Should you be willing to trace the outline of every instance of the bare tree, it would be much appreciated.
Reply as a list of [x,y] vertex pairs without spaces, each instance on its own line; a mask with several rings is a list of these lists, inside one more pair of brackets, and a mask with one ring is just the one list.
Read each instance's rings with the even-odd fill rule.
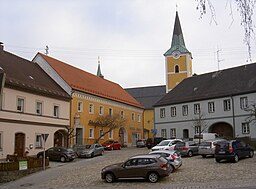
[[68,126],[66,126],[67,134],[67,147],[69,147],[71,143],[71,140],[76,137],[78,136],[75,134],[74,135],[74,130],[76,130],[72,127]]
[[101,127],[103,131],[103,132],[99,134],[101,135],[96,139],[96,143],[104,136],[113,130],[119,128],[123,126],[125,122],[125,119],[120,116],[122,115],[116,114],[112,115],[99,116],[94,120],[96,121],[90,121],[89,124],[90,125],[97,127]]
[[[253,23],[253,19],[254,7],[256,3],[256,0],[228,0],[225,2],[229,3],[230,7],[230,14],[233,21],[233,13],[231,3],[234,2],[237,6],[237,11],[239,12],[241,19],[240,23],[244,30],[244,42],[247,47],[248,54],[250,61],[251,59],[251,45],[252,39],[255,39],[254,27]],[[200,14],[200,18],[202,18],[208,11],[209,10],[211,14],[211,22],[214,21],[217,25],[215,10],[214,5],[213,5],[211,0],[195,0],[197,3],[196,9],[199,10]]]
[[207,130],[208,126],[208,124],[205,120],[204,115],[205,114],[199,113],[197,118],[196,116],[194,120],[193,118],[193,126],[196,131],[197,128],[199,143],[201,143],[201,137],[202,133],[203,133]]
[[253,102],[244,110],[249,113],[249,115],[245,120],[249,122],[256,122],[256,102]]

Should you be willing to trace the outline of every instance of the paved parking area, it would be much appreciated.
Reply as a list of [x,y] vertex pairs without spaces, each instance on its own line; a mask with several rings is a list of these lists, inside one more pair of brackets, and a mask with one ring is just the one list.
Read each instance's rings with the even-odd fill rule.
[[156,185],[143,180],[120,181],[113,183],[106,183],[100,179],[100,172],[103,167],[110,164],[123,161],[132,155],[148,153],[150,151],[145,148],[140,148],[130,147],[115,151],[107,151],[104,155],[90,159],[78,159],[72,162],[67,163],[53,162],[50,163],[51,168],[20,179],[0,186],[1,189],[10,188],[46,188],[50,189],[65,188],[140,188],[165,188],[187,188],[185,189],[194,188],[233,188],[243,186],[256,186],[256,158],[249,158],[241,160],[237,163],[216,163],[214,158],[203,158],[200,156],[196,156],[189,158],[184,157],[182,166],[168,177],[161,179]]

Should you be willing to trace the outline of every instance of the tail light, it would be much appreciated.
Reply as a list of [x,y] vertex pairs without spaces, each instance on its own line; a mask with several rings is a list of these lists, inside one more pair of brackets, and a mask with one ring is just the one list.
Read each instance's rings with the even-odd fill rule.
[[188,150],[188,147],[184,147],[186,146],[180,148],[183,150]]
[[177,157],[175,155],[171,155],[171,159],[175,160]]
[[232,153],[233,149],[232,148],[232,144],[229,144],[229,153]]
[[167,164],[161,164],[160,167],[161,168],[165,170],[167,170],[168,166],[168,162]]
[[177,148],[175,144],[174,150],[178,149]]

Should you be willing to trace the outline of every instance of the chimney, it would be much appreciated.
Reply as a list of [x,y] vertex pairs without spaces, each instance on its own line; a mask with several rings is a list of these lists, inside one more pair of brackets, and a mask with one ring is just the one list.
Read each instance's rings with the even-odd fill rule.
[[4,46],[2,42],[0,42],[0,51],[3,51],[4,50]]

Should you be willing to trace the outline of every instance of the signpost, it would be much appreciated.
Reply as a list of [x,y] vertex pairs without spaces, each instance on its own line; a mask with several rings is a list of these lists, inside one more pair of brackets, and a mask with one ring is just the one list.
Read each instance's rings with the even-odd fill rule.
[[43,170],[45,170],[45,144],[47,139],[49,135],[50,134],[42,134],[43,142],[43,150],[44,148],[43,153]]

